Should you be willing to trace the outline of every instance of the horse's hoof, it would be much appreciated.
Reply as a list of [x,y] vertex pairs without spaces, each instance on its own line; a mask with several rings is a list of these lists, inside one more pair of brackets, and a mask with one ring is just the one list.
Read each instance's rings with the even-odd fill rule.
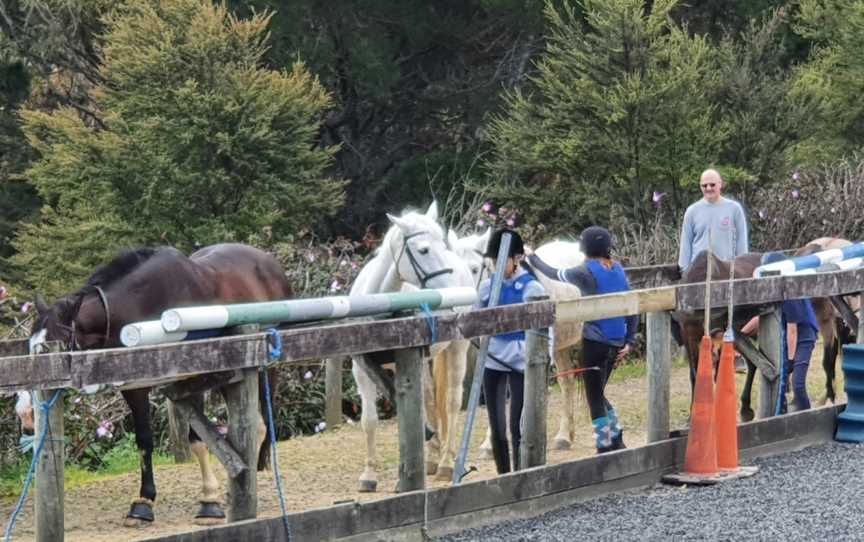
[[755,416],[754,410],[750,409],[743,409],[740,414],[743,422],[748,422],[753,420]]
[[138,499],[132,503],[130,510],[124,521],[124,527],[143,527],[152,523],[155,520],[152,508],[152,501],[145,499]]
[[199,510],[194,519],[194,523],[198,525],[215,525],[224,523],[226,516],[219,503],[213,502],[202,502]]
[[572,445],[570,441],[562,438],[554,438],[552,445],[552,449],[557,450],[568,450],[572,448]]
[[449,467],[440,467],[437,469],[437,473],[434,480],[443,481],[447,481],[452,480],[453,476],[453,468]]
[[437,463],[433,462],[426,462],[426,474],[429,475],[435,475],[438,470],[438,468]]
[[359,492],[364,493],[369,492],[369,493],[377,491],[377,481],[373,480],[360,480]]

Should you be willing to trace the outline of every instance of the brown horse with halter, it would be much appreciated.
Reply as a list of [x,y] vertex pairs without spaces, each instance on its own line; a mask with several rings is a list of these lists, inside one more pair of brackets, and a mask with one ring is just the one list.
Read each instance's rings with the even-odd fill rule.
[[[172,307],[276,300],[290,298],[291,290],[283,270],[275,258],[255,248],[240,244],[219,244],[200,249],[188,257],[174,248],[141,249],[124,253],[95,272],[80,290],[65,296],[48,307],[41,298],[37,300],[38,317],[31,336],[31,349],[37,352],[44,341],[59,341],[68,351],[120,347],[120,331],[124,325],[135,322],[158,319],[163,311]],[[121,390],[132,414],[137,445],[141,459],[141,480],[139,498],[134,501],[126,519],[127,527],[154,521],[152,506],[156,496],[152,459],[154,443],[150,417],[150,386]],[[196,517],[199,523],[211,523],[225,518],[219,504],[218,484],[210,469],[207,447],[192,430],[189,436],[192,450],[201,465],[203,481],[201,509]],[[259,425],[259,471],[266,466],[269,455],[268,439],[263,421]],[[194,400],[199,406],[204,404],[200,394]]]

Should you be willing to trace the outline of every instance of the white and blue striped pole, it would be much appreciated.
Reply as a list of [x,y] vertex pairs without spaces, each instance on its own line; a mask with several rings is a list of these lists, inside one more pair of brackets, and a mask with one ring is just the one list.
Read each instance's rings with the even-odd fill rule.
[[864,254],[864,243],[857,243],[843,248],[825,250],[810,255],[797,257],[760,266],[754,272],[755,277],[782,276],[814,273],[818,268],[830,264],[837,265],[839,269],[850,269],[859,265]]

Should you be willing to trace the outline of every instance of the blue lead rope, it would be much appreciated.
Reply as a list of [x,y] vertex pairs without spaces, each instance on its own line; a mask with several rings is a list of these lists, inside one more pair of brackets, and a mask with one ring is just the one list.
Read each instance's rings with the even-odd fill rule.
[[[285,530],[286,540],[290,542],[291,535],[281,476],[279,472],[275,426],[274,421],[269,379],[266,363],[259,369],[263,376],[268,428],[270,434],[271,444],[271,458],[282,515],[282,522]],[[269,348],[269,356],[271,361],[275,361],[280,359],[282,354],[281,341],[281,337],[276,329],[271,328],[267,330],[267,340]]]
[[[50,423],[48,423],[48,414],[58,399],[62,396],[63,390],[56,390],[54,394],[48,402],[40,402],[38,406],[44,411],[45,422],[42,427],[33,454],[22,492],[15,508],[6,527],[4,535],[4,542],[10,542],[17,518],[22,510],[31,485],[33,480],[33,477],[46,441],[46,438],[50,430]],[[34,395],[32,400],[36,400]]]
[[427,325],[430,331],[430,344],[437,343],[437,321],[434,316],[432,312],[428,303],[424,303],[419,306],[425,317]]
[[775,416],[781,414],[782,403],[786,393],[786,387],[787,355],[786,324],[781,314],[780,323],[780,339],[781,343],[780,354],[780,371],[779,375],[780,381],[778,397],[775,407]]

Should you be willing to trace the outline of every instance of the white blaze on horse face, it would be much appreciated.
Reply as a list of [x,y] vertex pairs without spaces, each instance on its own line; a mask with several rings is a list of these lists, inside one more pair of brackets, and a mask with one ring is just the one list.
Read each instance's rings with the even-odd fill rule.
[[[24,428],[30,430],[34,429],[34,420],[32,392],[27,391],[16,393],[16,401],[15,410]],[[46,342],[47,330],[43,328],[29,338],[29,353],[36,354],[42,353]]]
[[38,354],[42,352],[43,346],[47,341],[47,330],[43,328],[29,338],[29,352],[32,354]]

